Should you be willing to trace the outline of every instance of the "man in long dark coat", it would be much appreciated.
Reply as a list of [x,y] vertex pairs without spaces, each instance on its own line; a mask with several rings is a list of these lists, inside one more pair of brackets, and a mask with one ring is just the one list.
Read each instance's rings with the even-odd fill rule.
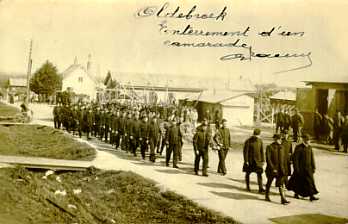
[[200,161],[201,157],[203,161],[203,165],[202,174],[204,176],[208,176],[207,172],[208,164],[208,151],[212,138],[212,133],[208,123],[208,119],[204,118],[202,123],[201,125],[197,127],[196,132],[193,139],[193,143],[195,152],[195,159],[194,170],[196,175],[198,175]]
[[252,136],[245,141],[243,151],[244,163],[243,168],[243,172],[245,172],[245,178],[247,191],[250,191],[250,174],[254,172],[257,173],[257,180],[259,188],[259,193],[265,192],[264,191],[262,181],[263,166],[265,161],[265,157],[263,147],[263,143],[259,136],[261,133],[260,129],[255,129]]
[[310,201],[319,200],[314,195],[318,193],[315,184],[313,175],[316,169],[314,157],[311,145],[310,147],[309,135],[305,134],[302,136],[303,142],[296,147],[292,158],[293,164],[294,172],[289,181],[287,188],[295,192],[295,198],[299,198],[299,196],[306,197],[310,197]]
[[288,167],[289,162],[286,160],[289,158],[282,145],[281,137],[278,133],[273,136],[274,142],[266,147],[266,163],[267,161],[266,173],[267,179],[266,188],[265,201],[271,201],[269,197],[270,187],[275,177],[276,181],[276,187],[278,187],[281,198],[281,203],[286,205],[290,202],[286,200],[285,195],[284,188],[285,180],[289,174]]
[[222,123],[221,128],[218,128],[214,138],[215,143],[217,144],[219,149],[218,148],[219,161],[218,168],[217,172],[223,174],[221,175],[226,175],[227,173],[226,165],[225,164],[225,160],[227,156],[228,152],[231,147],[231,138],[230,131],[227,127],[227,121],[226,119],[222,119]]
[[337,112],[337,113],[334,117],[333,122],[334,120],[333,127],[333,139],[335,147],[335,148],[338,152],[340,149],[340,145],[341,135],[342,127],[344,122],[344,118],[341,113],[342,112]]

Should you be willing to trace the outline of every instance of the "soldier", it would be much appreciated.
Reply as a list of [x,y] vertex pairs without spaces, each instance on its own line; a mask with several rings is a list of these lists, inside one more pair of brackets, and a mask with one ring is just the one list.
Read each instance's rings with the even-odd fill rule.
[[104,119],[105,125],[104,123],[105,127],[104,132],[105,143],[108,143],[109,141],[109,136],[111,129],[111,118],[112,114],[110,108],[108,108],[107,111],[104,116],[105,116]]
[[102,142],[104,136],[105,130],[105,119],[106,115],[105,110],[103,107],[100,112],[100,118],[99,116],[100,120],[99,134],[99,138]]
[[60,123],[61,125],[60,118],[60,109],[61,109],[59,105],[55,105],[57,106],[54,106],[53,112],[54,124],[54,128],[59,129],[60,129]]
[[341,113],[342,112],[337,112],[336,116],[334,118],[334,122],[333,127],[334,125],[333,133],[333,137],[335,148],[338,152],[340,149],[340,139],[342,128],[344,122],[344,118]]
[[263,143],[260,137],[261,131],[261,130],[257,128],[253,130],[253,135],[245,141],[244,145],[243,152],[244,161],[243,170],[246,174],[245,175],[246,187],[247,191],[250,191],[250,174],[254,172],[257,173],[257,180],[259,188],[259,193],[263,193],[264,191],[262,181],[263,166],[265,161],[263,146]]
[[166,144],[168,147],[166,147],[166,166],[169,166],[169,162],[171,157],[172,151],[173,153],[173,168],[180,168],[177,166],[178,154],[178,153],[180,145],[180,137],[181,135],[180,130],[177,125],[176,119],[173,119],[171,122],[171,126],[169,127],[167,135],[167,139]]
[[132,115],[131,111],[129,111],[127,117],[127,119],[125,121],[125,148],[127,152],[131,152],[130,143],[130,137],[132,125]]
[[100,131],[100,119],[101,121],[100,116],[101,116],[100,111],[100,107],[96,107],[96,109],[93,114],[94,116],[94,118],[93,133],[95,137],[99,137],[98,136],[100,132],[99,129]]
[[116,112],[116,119],[114,119],[114,123],[115,122],[113,125],[115,126],[115,149],[118,149],[120,145],[121,134],[120,133],[120,121],[121,117],[120,112],[118,109]]
[[151,162],[155,162],[156,157],[155,156],[155,149],[159,140],[160,136],[160,129],[159,125],[157,121],[157,118],[158,117],[154,116],[150,124],[149,131],[149,136],[150,154],[150,160]]
[[86,122],[87,120],[86,126],[86,130],[87,140],[91,139],[90,137],[93,126],[94,121],[93,120],[93,115],[92,108],[90,108],[86,110],[86,117],[87,115]]
[[267,179],[266,188],[265,201],[271,201],[269,197],[270,188],[274,178],[276,178],[276,187],[278,187],[281,198],[281,204],[285,205],[291,203],[286,200],[285,194],[284,190],[285,178],[287,178],[288,173],[286,160],[287,156],[285,151],[281,144],[281,137],[278,133],[273,136],[274,142],[266,147],[266,163],[267,161],[266,173]]
[[141,155],[143,160],[145,160],[145,153],[148,149],[149,139],[149,129],[148,118],[147,116],[143,116],[143,120],[141,124],[140,125],[140,138],[139,138],[141,146],[140,145],[141,151]]
[[193,141],[195,153],[195,159],[194,170],[196,175],[198,175],[200,159],[202,158],[203,160],[203,166],[202,175],[204,176],[208,176],[207,172],[208,164],[208,149],[211,142],[212,134],[211,130],[208,124],[208,119],[204,118],[202,123],[198,128],[197,126],[196,132],[194,136]]
[[291,124],[293,131],[293,137],[294,137],[293,141],[296,142],[298,141],[298,136],[301,132],[302,128],[304,124],[304,119],[302,115],[300,114],[298,109],[295,109],[295,114],[291,117],[291,121],[292,125]]
[[275,118],[276,128],[276,132],[277,134],[279,130],[281,132],[283,130],[284,126],[284,122],[285,118],[284,120],[285,117],[283,112],[281,108],[280,108],[278,113],[276,113]]
[[125,128],[126,119],[127,114],[126,109],[122,114],[122,115],[119,121],[119,126],[118,128],[121,139],[121,148],[122,150],[126,150],[127,145],[126,142],[126,138],[127,136]]
[[342,127],[341,134],[343,148],[345,153],[347,153],[348,145],[348,114],[345,118],[345,120]]
[[140,131],[140,127],[141,123],[139,120],[139,114],[138,112],[134,114],[134,118],[131,122],[130,127],[130,133],[129,142],[130,150],[133,154],[134,156],[138,155],[136,153],[136,151],[139,145]]
[[291,120],[290,111],[288,108],[286,111],[285,109],[284,118],[284,125],[283,130],[289,131],[289,129],[291,125]]
[[316,169],[314,157],[308,134],[302,134],[302,143],[296,146],[292,159],[293,163],[294,172],[291,177],[288,184],[287,189],[295,191],[295,198],[299,199],[299,196],[306,197],[310,197],[310,201],[319,200],[314,195],[318,193],[315,184],[313,175]]
[[168,148],[167,141],[168,143],[168,136],[170,124],[169,122],[165,121],[166,122],[162,122],[161,127],[161,139],[162,137],[161,146],[159,152],[159,153],[161,156],[164,149],[164,147]]
[[222,123],[221,128],[219,124],[217,125],[218,127],[217,131],[214,137],[214,140],[217,145],[218,145],[218,149],[219,161],[218,168],[217,172],[223,174],[221,175],[226,175],[227,173],[226,165],[225,164],[225,160],[227,156],[228,152],[231,147],[231,138],[230,131],[227,127],[227,121],[226,119],[222,119]]
[[317,108],[314,114],[314,125],[313,123],[314,131],[315,139],[319,141],[321,136],[320,137],[322,128],[321,124],[322,126],[322,121],[323,117],[322,116],[318,111],[318,110]]

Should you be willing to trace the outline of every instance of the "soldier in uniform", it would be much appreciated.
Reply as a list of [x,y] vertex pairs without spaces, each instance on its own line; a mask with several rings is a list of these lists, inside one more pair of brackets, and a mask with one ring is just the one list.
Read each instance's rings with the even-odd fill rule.
[[162,155],[162,153],[165,147],[168,148],[167,141],[168,143],[168,137],[169,129],[170,125],[169,122],[165,121],[166,122],[162,122],[161,127],[161,136],[162,134],[161,139],[162,137],[161,146],[159,152],[160,155]]
[[148,149],[149,139],[149,129],[148,118],[145,114],[143,117],[143,120],[140,125],[140,138],[139,138],[141,146],[140,145],[142,159],[145,160],[145,153]]
[[291,124],[293,131],[293,137],[294,137],[293,141],[296,142],[298,141],[298,136],[301,132],[302,128],[304,124],[304,119],[302,115],[300,114],[298,109],[295,109],[295,114],[291,117],[291,121],[292,125]]
[[118,128],[121,139],[121,148],[122,150],[126,150],[127,145],[126,144],[126,136],[127,138],[126,133],[125,126],[127,113],[126,110],[122,113],[122,115],[119,121],[119,128]]
[[111,118],[112,114],[110,108],[108,108],[104,118],[105,125],[104,134],[105,142],[108,143],[109,141],[109,136],[111,129]]
[[334,122],[333,127],[334,125],[333,132],[333,139],[335,147],[335,148],[338,152],[340,149],[340,140],[342,128],[344,122],[344,118],[341,113],[342,112],[337,112],[336,116],[334,118]]
[[193,142],[195,153],[195,159],[194,170],[196,175],[198,175],[200,160],[202,157],[203,161],[203,166],[202,175],[204,176],[208,176],[207,170],[208,166],[208,149],[210,145],[212,138],[212,133],[208,123],[208,121],[205,117],[201,125],[197,127],[196,132],[193,138]]
[[348,114],[345,118],[345,120],[342,126],[341,135],[342,142],[343,148],[345,153],[347,153],[348,145]]
[[173,167],[175,168],[179,168],[177,165],[178,159],[178,155],[180,144],[181,139],[180,137],[181,135],[179,127],[178,128],[176,119],[173,119],[171,122],[171,126],[169,127],[168,132],[166,144],[169,147],[166,147],[166,166],[169,166],[169,162],[171,157],[172,152],[173,154]]
[[160,129],[159,125],[157,121],[157,117],[155,116],[154,116],[150,124],[149,131],[149,136],[150,154],[150,160],[151,162],[155,162],[156,157],[155,156],[155,150],[157,146],[158,142],[160,138]]
[[88,108],[86,111],[86,129],[85,129],[87,137],[87,140],[91,139],[90,135],[91,135],[92,130],[94,121],[93,120],[93,115],[92,108]]
[[102,142],[104,136],[105,130],[105,119],[106,115],[105,110],[103,107],[100,112],[100,118],[99,116],[100,120],[99,134],[99,138]]
[[223,174],[221,175],[226,175],[227,173],[226,164],[225,166],[225,161],[228,152],[231,147],[231,140],[230,131],[227,127],[227,121],[226,119],[222,119],[222,121],[221,128],[219,124],[217,126],[218,128],[216,133],[214,136],[214,140],[218,147],[219,163],[217,172]]
[[132,125],[132,113],[133,112],[129,111],[127,117],[127,119],[125,121],[125,148],[127,152],[131,152],[130,143],[130,137]]
[[100,107],[96,107],[96,110],[94,112],[94,120],[93,131],[93,135],[96,137],[98,137],[100,128],[100,119],[101,121],[100,116],[101,116],[100,111]]
[[262,180],[263,167],[265,160],[264,154],[263,143],[260,137],[261,131],[261,130],[257,128],[253,130],[253,135],[245,141],[243,151],[244,163],[243,168],[243,172],[245,172],[245,178],[247,191],[250,191],[250,174],[254,172],[257,173],[257,180],[259,188],[259,193],[263,193],[264,192]]
[[282,131],[284,126],[284,119],[285,117],[283,112],[282,109],[281,110],[280,108],[278,113],[276,113],[275,117],[276,129],[276,133],[278,133],[278,131]]
[[55,105],[57,106],[54,106],[53,112],[54,124],[54,128],[59,129],[60,129],[60,123],[61,125],[60,118],[60,111],[61,109],[59,105]]
[[270,187],[275,177],[276,179],[276,188],[278,186],[281,199],[281,204],[285,205],[291,203],[286,200],[284,189],[285,181],[286,177],[287,179],[288,173],[287,161],[288,156],[284,150],[281,140],[281,136],[278,134],[273,135],[274,141],[273,143],[267,146],[266,151],[266,163],[267,161],[266,173],[267,179],[266,188],[265,201],[271,201],[269,197]]
[[314,125],[314,131],[315,139],[319,141],[321,136],[320,137],[322,128],[321,126],[322,124],[322,119],[323,119],[322,115],[318,112],[318,109],[316,109],[314,116],[314,122],[313,127]]
[[134,119],[131,121],[130,128],[130,135],[129,140],[130,150],[133,154],[134,156],[138,155],[136,153],[136,151],[139,145],[140,131],[141,120],[140,122],[139,119],[139,114],[137,111],[134,115]]

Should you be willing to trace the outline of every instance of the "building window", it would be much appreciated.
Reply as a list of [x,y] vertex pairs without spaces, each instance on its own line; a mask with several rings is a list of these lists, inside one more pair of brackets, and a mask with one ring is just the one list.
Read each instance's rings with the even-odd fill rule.
[[81,83],[83,82],[83,77],[78,77],[78,82]]

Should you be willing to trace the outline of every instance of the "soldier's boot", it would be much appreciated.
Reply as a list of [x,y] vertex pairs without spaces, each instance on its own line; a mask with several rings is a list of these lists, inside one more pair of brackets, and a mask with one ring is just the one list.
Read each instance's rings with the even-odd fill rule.
[[279,191],[281,198],[281,204],[286,205],[290,203],[290,202],[286,200],[284,188],[283,187],[279,187]]
[[270,182],[269,184],[269,180],[266,185],[265,194],[265,200],[271,202],[269,195],[271,184]]
[[250,186],[250,174],[247,173],[245,177],[246,185],[246,190],[250,192],[251,191]]
[[265,191],[263,187],[262,176],[262,175],[258,173],[257,176],[257,180],[259,188],[259,193],[264,193]]

